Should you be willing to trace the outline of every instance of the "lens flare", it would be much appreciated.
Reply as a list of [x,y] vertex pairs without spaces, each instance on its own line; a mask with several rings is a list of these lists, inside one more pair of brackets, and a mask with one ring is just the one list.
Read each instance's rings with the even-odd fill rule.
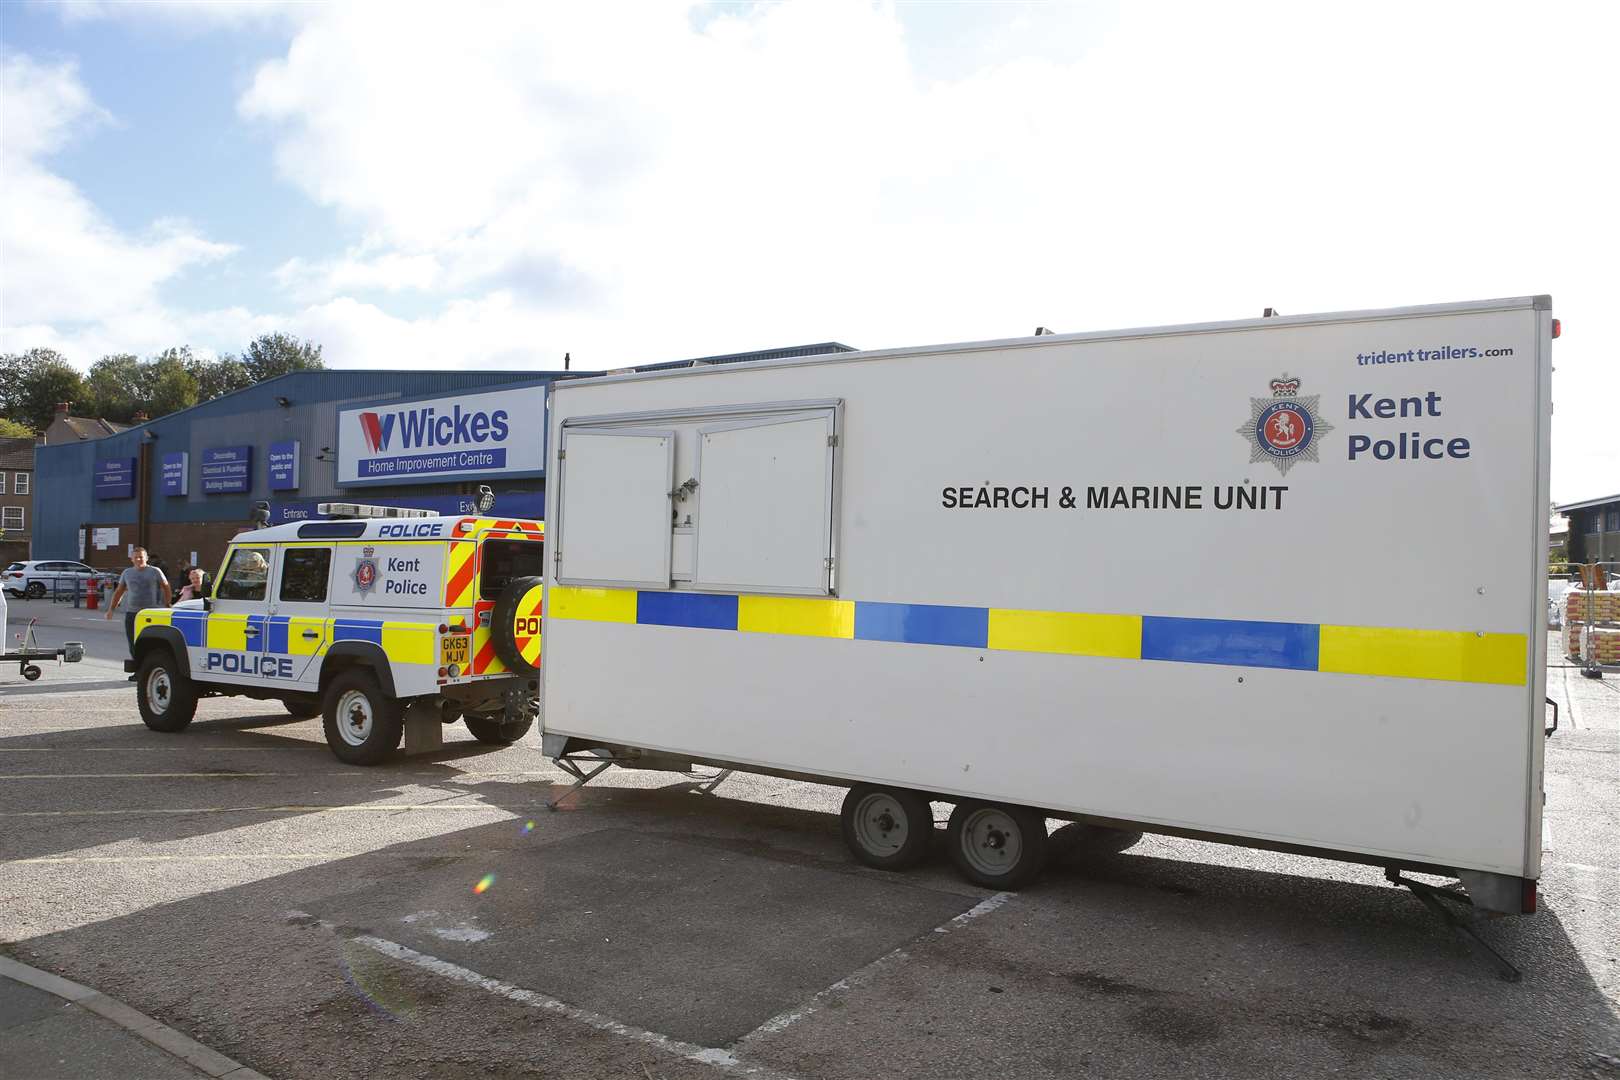
[[496,879],[495,873],[488,873],[479,880],[473,887],[473,892],[480,895],[484,893],[492,886]]
[[526,820],[522,826],[521,831],[523,835],[527,835],[531,833],[537,825],[534,820]]

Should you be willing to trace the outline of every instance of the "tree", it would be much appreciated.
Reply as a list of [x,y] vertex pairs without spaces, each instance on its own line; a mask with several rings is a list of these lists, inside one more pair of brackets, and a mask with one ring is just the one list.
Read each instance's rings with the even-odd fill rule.
[[225,354],[211,362],[190,357],[188,349],[185,363],[186,369],[197,384],[197,401],[207,401],[251,386],[253,382],[245,365],[230,354]]
[[33,438],[37,433],[27,426],[5,417],[0,417],[0,438],[28,437]]
[[320,345],[301,341],[295,337],[279,333],[263,334],[249,344],[240,359],[252,382],[257,383],[295,371],[324,369]]
[[44,431],[50,424],[58,402],[74,402],[80,400],[84,391],[83,379],[77,370],[53,349],[33,348],[24,353],[0,355],[0,415],[38,431]]
[[144,406],[146,395],[146,375],[142,362],[133,353],[107,354],[93,364],[84,380],[84,391],[79,408],[83,414],[123,423],[129,423],[136,411]]
[[193,360],[188,346],[167,350],[147,363],[143,372],[146,410],[153,418],[191,407],[199,402],[199,380],[191,373],[190,366]]

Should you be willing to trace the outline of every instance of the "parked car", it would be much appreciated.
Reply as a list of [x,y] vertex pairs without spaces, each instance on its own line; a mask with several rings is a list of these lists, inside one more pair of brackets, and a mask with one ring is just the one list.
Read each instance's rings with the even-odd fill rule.
[[6,592],[18,597],[38,598],[46,596],[57,588],[71,590],[76,582],[82,590],[92,582],[104,578],[104,574],[82,563],[62,560],[12,562],[0,574],[0,584]]

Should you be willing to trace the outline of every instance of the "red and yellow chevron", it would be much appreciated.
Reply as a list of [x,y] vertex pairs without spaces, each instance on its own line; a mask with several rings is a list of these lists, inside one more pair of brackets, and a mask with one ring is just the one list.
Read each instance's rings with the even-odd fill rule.
[[472,541],[451,541],[446,564],[445,606],[449,608],[463,608],[472,606],[477,576],[477,543]]

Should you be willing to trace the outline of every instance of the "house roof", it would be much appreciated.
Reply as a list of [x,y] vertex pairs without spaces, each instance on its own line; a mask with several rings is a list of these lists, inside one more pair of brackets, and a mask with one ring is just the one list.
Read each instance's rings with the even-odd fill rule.
[[1563,514],[1571,511],[1612,504],[1620,504],[1620,494],[1613,495],[1555,506],[1556,512]]
[[30,437],[0,437],[0,470],[27,471],[34,469],[34,452],[35,440]]
[[65,424],[80,440],[96,439],[129,429],[130,425],[99,418],[78,417],[64,414],[58,414],[52,422]]

